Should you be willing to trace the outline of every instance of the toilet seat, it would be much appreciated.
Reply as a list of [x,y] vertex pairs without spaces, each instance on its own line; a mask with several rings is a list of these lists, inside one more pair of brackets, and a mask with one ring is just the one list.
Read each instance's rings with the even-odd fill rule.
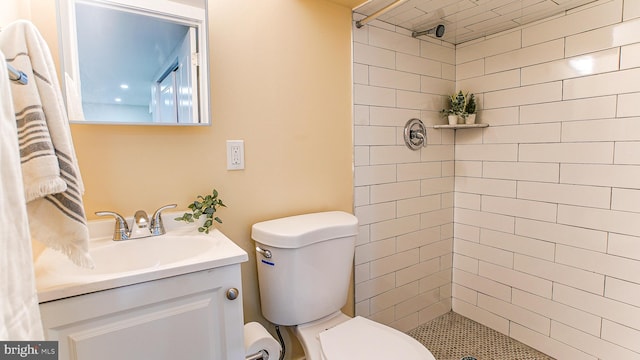
[[322,360],[349,360],[392,359],[415,360],[436,360],[429,350],[413,338],[397,330],[362,317],[357,316],[319,334]]

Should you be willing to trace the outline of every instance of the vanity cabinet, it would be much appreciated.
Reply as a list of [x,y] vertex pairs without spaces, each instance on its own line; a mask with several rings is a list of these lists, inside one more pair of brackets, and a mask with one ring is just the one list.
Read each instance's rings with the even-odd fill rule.
[[192,360],[244,360],[242,296],[240,292],[236,293],[233,289],[241,289],[241,277],[240,264],[232,264],[211,269],[134,284],[41,303],[40,308],[46,340],[57,340],[59,344],[59,360],[144,360],[148,359],[161,360],[187,359]]

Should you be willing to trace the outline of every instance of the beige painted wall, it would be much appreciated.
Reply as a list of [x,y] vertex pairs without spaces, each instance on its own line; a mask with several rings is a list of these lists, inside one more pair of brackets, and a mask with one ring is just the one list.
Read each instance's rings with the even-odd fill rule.
[[[228,206],[219,213],[224,222],[219,228],[249,253],[250,261],[242,265],[245,321],[264,321],[260,314],[253,242],[250,238],[251,225],[259,221],[300,213],[327,210],[353,211],[352,152],[351,9],[335,2],[312,0],[271,0],[267,2],[248,0],[210,1],[210,59],[213,126],[193,128],[91,125],[72,125],[72,132],[86,188],[84,200],[88,218],[95,219],[94,211],[111,209],[129,217],[138,209],[152,211],[163,204],[176,203],[183,209],[198,194],[208,193],[215,186]],[[57,58],[55,0],[31,0],[31,18],[43,34]],[[229,139],[244,139],[246,170],[226,171],[225,141]],[[353,313],[352,296],[346,312]],[[300,356],[300,348],[295,348],[294,353]]]

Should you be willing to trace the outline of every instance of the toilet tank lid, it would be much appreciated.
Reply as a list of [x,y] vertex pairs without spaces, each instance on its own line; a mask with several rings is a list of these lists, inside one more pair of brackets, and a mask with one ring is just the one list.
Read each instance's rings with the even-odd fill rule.
[[358,229],[358,220],[354,215],[340,211],[330,211],[328,212],[313,213],[293,216],[256,223],[252,227],[252,239],[267,246],[272,246],[278,248],[298,248],[322,241],[339,238],[357,235]]

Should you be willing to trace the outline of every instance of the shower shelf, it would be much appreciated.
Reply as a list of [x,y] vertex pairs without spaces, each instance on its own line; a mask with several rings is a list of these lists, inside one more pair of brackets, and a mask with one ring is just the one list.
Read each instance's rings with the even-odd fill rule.
[[484,128],[489,126],[489,124],[479,123],[477,124],[461,124],[451,125],[447,124],[441,125],[433,125],[432,127],[435,129],[457,129],[478,128]]

